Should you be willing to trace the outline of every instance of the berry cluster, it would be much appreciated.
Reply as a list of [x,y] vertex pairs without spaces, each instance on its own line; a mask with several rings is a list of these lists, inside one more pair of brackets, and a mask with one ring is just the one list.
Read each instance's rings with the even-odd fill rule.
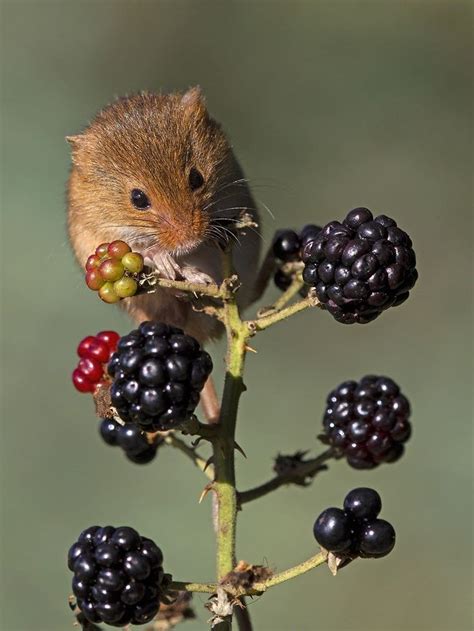
[[347,324],[358,323],[367,323],[373,320],[389,307],[400,305],[406,300],[418,277],[415,255],[410,237],[398,227],[394,220],[384,215],[373,217],[371,211],[365,208],[356,208],[348,213],[342,222],[330,221],[313,240],[309,241],[304,248],[302,258],[304,263],[303,278],[307,284],[316,288],[317,296],[323,307],[330,312],[337,321]]
[[118,240],[110,243],[102,243],[96,248],[95,253],[88,257],[85,267],[86,271],[85,281],[88,287],[94,291],[98,291],[99,296],[105,303],[115,303],[124,298],[130,297],[136,294],[138,289],[137,275],[143,270],[144,262],[142,255],[136,252],[132,252],[130,246],[123,241]]
[[400,458],[404,451],[403,443],[407,441],[411,434],[410,415],[410,403],[400,391],[399,387],[392,379],[381,376],[367,375],[359,381],[345,381],[328,395],[326,408],[323,419],[324,434],[320,436],[321,441],[334,447],[336,455],[345,456],[349,465],[355,468],[373,468],[383,462],[394,462]]
[[77,348],[77,353],[80,359],[75,369],[72,374],[72,380],[75,387],[79,392],[88,393],[94,392],[97,385],[107,380],[106,365],[117,347],[117,343],[120,338],[119,334],[113,331],[103,331],[94,336],[87,336],[80,342]]
[[395,532],[393,527],[389,522],[378,518],[382,505],[380,496],[375,490],[368,488],[356,488],[348,493],[344,501],[343,509],[331,507],[323,511],[315,521],[313,529],[314,537],[321,546],[329,551],[341,556],[373,558],[380,558],[390,553],[395,543]]
[[118,627],[124,627],[129,624],[143,624],[151,620],[159,610],[159,601],[163,576],[163,556],[161,551],[152,540],[141,536],[131,527],[93,526],[83,531],[68,551],[68,567],[73,572],[72,589],[79,607],[86,618],[91,622],[103,622]]
[[301,252],[307,244],[316,238],[322,228],[312,224],[308,224],[301,230],[299,234],[290,229],[283,230],[277,234],[276,238],[273,245],[273,253],[280,265],[274,276],[275,285],[280,289],[284,291],[289,287],[292,281],[292,276],[281,269],[281,265],[285,263],[301,261]]
[[145,431],[166,430],[175,427],[193,413],[199,401],[201,391],[212,369],[212,361],[208,353],[202,349],[196,339],[183,333],[181,329],[157,322],[142,322],[138,328],[120,339],[117,350],[109,362],[108,370],[113,380],[110,392],[112,405],[116,408],[118,414],[126,423],[133,422]]
[[132,423],[127,423],[123,425],[112,419],[106,418],[101,421],[99,428],[99,432],[104,442],[111,446],[118,446],[124,451],[127,459],[136,464],[147,464],[156,458],[158,447],[164,440],[155,438],[153,444],[149,444],[146,434],[136,425]]

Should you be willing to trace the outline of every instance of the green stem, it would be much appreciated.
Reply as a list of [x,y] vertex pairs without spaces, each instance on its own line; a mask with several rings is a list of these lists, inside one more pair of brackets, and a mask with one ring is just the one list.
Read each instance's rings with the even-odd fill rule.
[[254,584],[254,591],[258,592],[264,591],[269,588],[292,579],[313,569],[327,562],[327,553],[323,552],[319,552],[319,553],[299,564],[277,574],[263,582]]
[[169,591],[185,591],[197,593],[207,593],[211,594],[215,593],[218,586],[216,583],[197,583],[182,581],[172,581],[168,586]]
[[319,304],[318,299],[311,295],[306,298],[280,310],[248,322],[248,326],[252,333],[264,330],[276,323],[284,320],[310,307],[316,306]]
[[239,399],[245,388],[242,377],[246,352],[246,344],[249,334],[248,330],[241,321],[235,299],[232,295],[224,304],[224,312],[228,343],[226,374],[219,421],[219,435],[213,443],[214,453],[213,458],[215,474],[214,488],[217,499],[217,575],[219,581],[236,566],[235,550],[237,505],[235,482],[235,465],[234,461],[235,439],[235,429]]
[[298,275],[292,282],[289,288],[274,302],[272,306],[272,310],[278,311],[287,305],[287,304],[300,290],[303,287],[304,283],[300,275]]

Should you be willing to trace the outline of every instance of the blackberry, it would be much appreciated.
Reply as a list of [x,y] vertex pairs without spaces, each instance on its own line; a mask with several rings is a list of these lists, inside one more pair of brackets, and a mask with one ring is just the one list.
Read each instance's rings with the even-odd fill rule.
[[357,208],[350,211],[342,222],[332,221],[324,226],[317,236],[307,241],[302,254],[304,264],[303,279],[308,285],[315,287],[317,296],[323,308],[329,311],[337,321],[347,324],[370,322],[391,306],[398,306],[406,300],[418,277],[415,255],[410,237],[398,227],[394,220],[384,215],[373,217],[371,211],[365,208]]
[[123,627],[129,624],[143,624],[150,621],[159,611],[163,574],[163,556],[161,551],[152,540],[140,536],[138,532],[129,527],[114,528],[110,526],[104,527],[92,526],[81,533],[78,539],[71,547],[68,554],[68,567],[73,572],[72,589],[77,599],[77,603],[83,614],[90,622],[102,622],[118,627]]
[[376,518],[381,511],[382,505],[380,495],[374,490],[370,488],[356,488],[348,493],[344,501],[344,510],[358,520],[369,519]]
[[156,322],[143,322],[138,328],[120,339],[117,350],[112,357],[108,365],[108,371],[113,380],[110,391],[112,403],[116,409],[119,416],[127,423],[134,423],[147,432],[172,429],[176,427],[193,413],[199,401],[199,395],[212,369],[212,361],[208,353],[202,349],[197,341],[192,337],[183,333],[181,329]]
[[341,509],[332,507],[324,510],[315,521],[313,528],[314,535],[319,544],[331,552],[344,552],[351,548],[354,538],[353,524],[350,516]]
[[382,506],[380,495],[374,489],[366,488],[355,488],[347,494],[344,501],[344,510],[332,507],[323,511],[316,520],[313,527],[313,534],[320,545],[329,551],[341,556],[352,557],[359,556],[367,558],[378,558],[386,555],[393,549],[395,542],[395,530],[389,522],[377,518]]
[[[320,227],[312,224],[309,224],[303,227],[299,234],[290,229],[285,229],[277,233],[273,246],[273,255],[280,265],[285,263],[301,261],[301,254],[302,250],[309,241],[315,239],[321,229]],[[284,292],[291,284],[292,278],[291,274],[285,272],[279,268],[274,275],[274,284]],[[306,296],[307,289],[304,293]]]
[[411,436],[410,405],[406,397],[401,393],[398,385],[391,378],[369,375],[358,381],[348,381],[341,384],[328,395],[326,408],[323,419],[324,433],[319,437],[321,441],[331,446],[337,456],[345,456],[349,465],[355,468],[373,468],[384,462],[395,462],[404,454],[404,444]]
[[146,464],[152,461],[156,457],[158,448],[163,441],[163,439],[155,437],[154,444],[149,443],[145,433],[140,430],[138,426],[132,423],[127,423],[123,425],[112,419],[104,418],[99,425],[99,431],[102,438],[108,445],[121,447],[124,452],[127,459],[136,464]]
[[395,545],[395,531],[392,525],[388,522],[382,519],[374,519],[363,524],[360,529],[359,534],[359,548],[361,556],[377,558],[388,555]]

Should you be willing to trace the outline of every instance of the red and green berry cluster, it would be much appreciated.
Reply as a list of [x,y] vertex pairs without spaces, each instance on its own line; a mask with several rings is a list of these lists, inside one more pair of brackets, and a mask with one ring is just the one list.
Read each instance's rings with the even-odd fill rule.
[[107,372],[107,363],[116,349],[118,341],[120,338],[119,334],[113,331],[102,331],[94,336],[91,335],[84,338],[79,344],[77,348],[77,353],[80,359],[75,369],[72,374],[72,380],[75,387],[79,392],[90,393],[94,392],[98,384],[108,381]]
[[88,287],[94,291],[98,291],[99,296],[104,302],[112,304],[117,302],[121,299],[133,296],[137,293],[138,287],[137,275],[143,270],[144,262],[142,255],[137,252],[133,252],[128,244],[123,241],[117,240],[110,243],[102,243],[96,248],[95,253],[89,256],[85,265],[86,271],[85,281]]

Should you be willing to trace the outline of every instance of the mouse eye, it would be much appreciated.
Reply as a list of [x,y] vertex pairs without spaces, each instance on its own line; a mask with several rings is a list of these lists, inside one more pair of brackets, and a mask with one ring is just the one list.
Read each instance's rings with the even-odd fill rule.
[[189,183],[191,190],[195,190],[200,188],[204,183],[204,179],[202,175],[196,168],[192,167],[189,174]]
[[142,190],[138,189],[133,189],[131,192],[131,201],[135,208],[142,210],[147,209],[150,205],[150,201],[148,197]]

